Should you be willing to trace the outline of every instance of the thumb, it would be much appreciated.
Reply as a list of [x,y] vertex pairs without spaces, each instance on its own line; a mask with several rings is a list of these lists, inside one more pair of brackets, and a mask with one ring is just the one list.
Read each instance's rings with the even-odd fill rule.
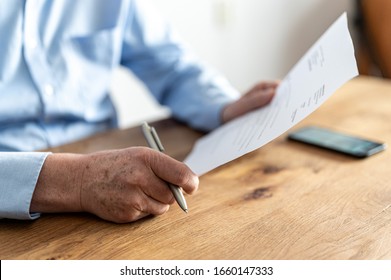
[[160,152],[155,151],[151,150],[152,151],[149,164],[150,164],[150,167],[156,176],[167,182],[171,183],[180,187],[187,193],[190,194],[194,193],[198,189],[199,181],[198,176],[194,174],[191,170],[187,165],[168,156]]

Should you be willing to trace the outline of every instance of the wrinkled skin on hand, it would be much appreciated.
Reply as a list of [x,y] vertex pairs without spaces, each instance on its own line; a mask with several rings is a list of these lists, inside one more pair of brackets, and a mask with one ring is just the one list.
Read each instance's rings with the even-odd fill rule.
[[66,154],[55,154],[48,156],[42,169],[33,197],[32,203],[30,208],[32,212],[90,212],[106,220],[119,223],[132,222],[149,215],[160,215],[166,212],[175,200],[166,182],[170,182],[182,188],[185,193],[192,194],[198,189],[198,177],[184,164],[162,153],[143,147],[135,147],[121,150],[105,151],[86,155]]

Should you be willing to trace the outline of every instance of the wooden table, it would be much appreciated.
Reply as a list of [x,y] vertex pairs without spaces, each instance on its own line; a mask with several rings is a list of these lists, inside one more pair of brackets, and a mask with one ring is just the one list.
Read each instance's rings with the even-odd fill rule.
[[[267,145],[201,177],[199,190],[194,196],[186,196],[190,211],[186,216],[175,203],[164,216],[146,218],[137,222],[119,225],[101,220],[89,214],[68,214],[44,215],[34,222],[28,221],[0,220],[0,259],[7,259],[391,259],[391,154],[389,150],[363,160],[359,160],[289,141],[285,134]],[[391,143],[391,82],[361,77],[348,83],[331,97],[323,106],[299,125],[315,124]],[[54,152],[90,152],[103,149],[121,148],[133,145],[146,145],[138,127],[126,130],[109,132],[77,143],[53,149]],[[169,154],[182,160],[200,134],[172,120],[165,120],[155,124]]]

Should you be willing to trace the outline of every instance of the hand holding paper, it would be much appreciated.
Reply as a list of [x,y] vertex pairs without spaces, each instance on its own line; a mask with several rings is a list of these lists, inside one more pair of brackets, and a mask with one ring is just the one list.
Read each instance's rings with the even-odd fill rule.
[[314,111],[341,86],[352,78],[358,75],[357,67],[354,55],[354,49],[347,25],[347,17],[345,12],[322,36],[299,61],[283,80],[278,88],[275,96],[271,103],[265,107],[251,112],[224,125],[197,141],[192,151],[184,162],[198,175],[202,175],[223,164],[261,147],[282,134]]

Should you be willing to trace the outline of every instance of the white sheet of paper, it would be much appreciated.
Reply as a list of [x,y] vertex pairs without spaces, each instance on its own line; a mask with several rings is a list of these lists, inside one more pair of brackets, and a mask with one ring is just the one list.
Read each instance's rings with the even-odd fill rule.
[[334,23],[307,52],[291,70],[278,87],[275,96],[270,104],[236,119],[218,128],[197,141],[192,151],[184,161],[197,175],[201,175],[256,149],[261,147],[282,134],[309,115],[340,87],[349,80],[359,74],[356,63],[352,41],[348,30],[346,13],[344,13]]

